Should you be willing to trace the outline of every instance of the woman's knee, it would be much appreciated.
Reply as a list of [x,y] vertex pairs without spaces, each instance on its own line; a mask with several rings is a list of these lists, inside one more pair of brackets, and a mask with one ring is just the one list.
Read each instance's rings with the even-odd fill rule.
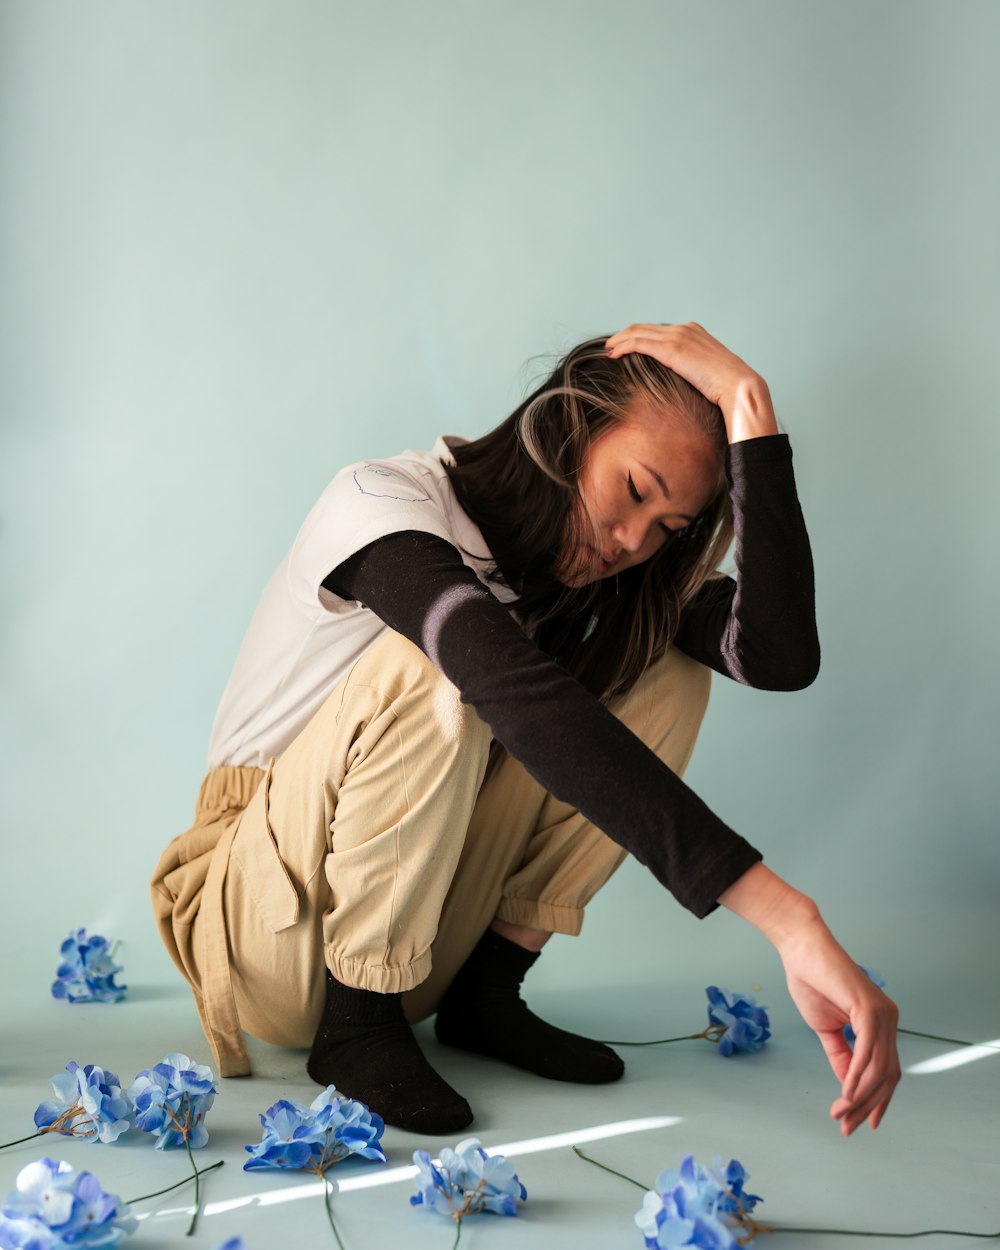
[[698,733],[709,702],[711,688],[711,670],[672,646],[661,658],[652,665],[628,694],[613,702],[612,709],[628,727],[662,756],[662,748],[673,739],[681,753],[678,758],[675,750],[668,753],[686,763]]
[[462,702],[459,691],[418,647],[400,634],[390,630],[358,661],[347,682],[376,689],[392,706],[396,720],[404,733],[408,722],[422,720],[435,735],[442,748],[452,745],[463,753],[470,753],[477,758],[487,755],[492,739],[491,732],[472,707]]
[[675,696],[692,713],[697,714],[699,721],[707,708],[711,690],[712,672],[707,666],[693,659],[677,648],[670,648],[667,654],[664,658],[667,662],[667,685],[675,691]]

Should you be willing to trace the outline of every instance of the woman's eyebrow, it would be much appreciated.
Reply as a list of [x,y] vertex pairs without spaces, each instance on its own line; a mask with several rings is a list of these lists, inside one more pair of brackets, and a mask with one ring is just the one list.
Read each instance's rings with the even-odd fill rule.
[[643,462],[640,462],[641,466],[652,476],[659,486],[666,499],[671,500],[671,493],[665,481],[658,471]]
[[[639,464],[645,469],[656,482],[667,500],[671,500],[671,493],[664,479],[658,471],[643,462]],[[679,514],[681,518],[690,524],[694,524],[696,518],[685,514]]]

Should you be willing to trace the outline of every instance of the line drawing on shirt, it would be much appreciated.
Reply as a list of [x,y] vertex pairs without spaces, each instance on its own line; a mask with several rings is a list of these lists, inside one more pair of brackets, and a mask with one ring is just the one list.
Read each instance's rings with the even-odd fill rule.
[[[374,497],[417,503],[431,503],[430,496],[405,495],[401,496],[392,494],[387,491],[368,490],[363,486],[358,476],[359,471],[355,470],[353,474],[354,481],[360,493]],[[382,477],[406,481],[401,475],[389,469],[380,468],[366,463],[361,471],[365,471],[377,477]]]

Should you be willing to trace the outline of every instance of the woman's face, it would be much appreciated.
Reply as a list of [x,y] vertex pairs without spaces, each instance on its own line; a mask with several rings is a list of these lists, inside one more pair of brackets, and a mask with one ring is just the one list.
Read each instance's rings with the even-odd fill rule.
[[689,420],[654,407],[649,400],[638,396],[630,405],[626,419],[607,430],[589,447],[580,473],[580,494],[585,506],[581,536],[574,551],[566,552],[557,575],[564,585],[575,588],[614,575],[651,558],[674,534],[692,523],[715,497],[719,475],[719,454],[710,437]]

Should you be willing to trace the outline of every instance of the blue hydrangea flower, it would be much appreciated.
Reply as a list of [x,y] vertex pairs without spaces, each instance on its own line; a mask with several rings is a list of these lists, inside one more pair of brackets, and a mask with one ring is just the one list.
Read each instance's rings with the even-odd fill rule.
[[[861,969],[876,986],[881,989],[885,987],[886,982],[879,973],[875,970],[859,964]],[[856,1035],[851,1025],[848,1024],[844,1026],[842,1031],[844,1036],[849,1043],[853,1043],[856,1039]]]
[[705,991],[708,998],[708,1013],[709,1027],[705,1034],[718,1042],[720,1054],[727,1058],[738,1052],[751,1053],[759,1051],[770,1037],[769,1022],[766,1009],[757,1005],[753,994],[735,993],[709,985]]
[[142,1131],[157,1134],[156,1148],[161,1149],[188,1144],[192,1150],[202,1148],[209,1139],[204,1120],[214,1101],[217,1090],[210,1068],[195,1063],[184,1054],[172,1052],[153,1068],[141,1071],[127,1091],[127,1096],[135,1107],[135,1126]]
[[247,1250],[246,1246],[241,1236],[235,1236],[218,1245],[214,1250]]
[[41,1102],[34,1113],[34,1124],[41,1131],[54,1132],[106,1143],[113,1142],[131,1127],[132,1117],[131,1106],[123,1094],[119,1078],[115,1073],[92,1064],[81,1067],[72,1060],[63,1072],[52,1077],[50,1082],[57,1098]]
[[[725,1192],[719,1200],[718,1210],[740,1216],[752,1212],[758,1203],[764,1200],[760,1196],[747,1193],[744,1188],[745,1181],[749,1178],[747,1172],[737,1160],[731,1159],[722,1174],[725,1185]],[[717,1172],[721,1170],[721,1161],[715,1158],[714,1163]]]
[[371,1160],[385,1162],[386,1158],[378,1143],[384,1130],[383,1120],[362,1103],[338,1096],[332,1084],[307,1107],[293,1100],[280,1100],[259,1116],[264,1132],[260,1144],[245,1147],[250,1157],[244,1164],[244,1170],[271,1168],[305,1169],[322,1175],[335,1163],[353,1154]]
[[0,1246],[5,1250],[56,1250],[61,1247],[115,1247],[138,1227],[138,1222],[117,1195],[106,1193],[92,1172],[76,1172],[68,1163],[44,1158],[25,1167],[17,1177],[16,1190],[9,1194],[0,1207]]
[[656,1178],[655,1190],[647,1193],[642,1207],[634,1219],[643,1234],[646,1250],[673,1250],[677,1247],[697,1247],[703,1250],[735,1250],[748,1244],[747,1234],[754,1231],[749,1213],[760,1199],[743,1191],[746,1173],[738,1161],[732,1159],[723,1172],[717,1159],[712,1169],[697,1163],[690,1154],[681,1161],[680,1169],[667,1169]]
[[485,1211],[507,1216],[517,1215],[517,1203],[527,1198],[526,1190],[515,1173],[512,1165],[501,1155],[488,1155],[477,1138],[460,1141],[454,1149],[444,1148],[436,1165],[426,1151],[414,1151],[413,1160],[419,1170],[417,1181],[418,1193],[410,1198],[411,1205],[423,1205],[456,1220]]
[[54,997],[67,1000],[71,1003],[88,1002],[118,1002],[124,998],[127,986],[115,984],[115,976],[123,970],[111,960],[109,940],[97,934],[88,937],[86,929],[81,928],[70,934],[60,947],[61,961],[51,991]]

